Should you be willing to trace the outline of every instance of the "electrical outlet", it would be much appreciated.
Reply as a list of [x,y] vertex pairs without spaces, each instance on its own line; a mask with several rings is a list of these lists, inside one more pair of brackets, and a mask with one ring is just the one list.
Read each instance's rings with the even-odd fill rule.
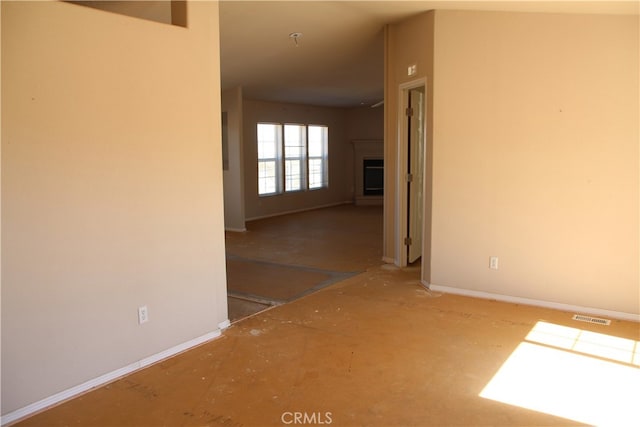
[[146,305],[138,308],[138,318],[139,324],[141,324],[145,323],[149,320],[148,315],[148,310]]
[[497,270],[498,268],[498,257],[496,256],[492,256],[490,257],[490,261],[489,268],[492,269]]

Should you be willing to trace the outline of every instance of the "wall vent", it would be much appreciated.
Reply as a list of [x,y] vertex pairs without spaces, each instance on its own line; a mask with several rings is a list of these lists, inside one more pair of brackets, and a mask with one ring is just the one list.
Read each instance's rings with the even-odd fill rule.
[[572,319],[574,320],[591,323],[603,325],[610,325],[611,321],[607,319],[597,318],[592,317],[588,316],[575,314]]

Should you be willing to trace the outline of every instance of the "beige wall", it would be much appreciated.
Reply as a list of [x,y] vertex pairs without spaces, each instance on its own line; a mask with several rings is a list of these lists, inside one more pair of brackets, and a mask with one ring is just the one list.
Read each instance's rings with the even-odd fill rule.
[[243,151],[242,147],[243,99],[241,87],[237,87],[222,92],[222,111],[227,113],[227,136],[228,140],[227,147],[228,169],[223,170],[224,186],[224,201],[225,229],[235,231],[245,231],[245,225]]
[[[2,367],[2,353],[3,355],[2,345],[1,328],[3,316],[2,311],[2,294],[3,296],[2,287],[2,244],[0,244],[0,403],[2,400],[2,386],[3,382]],[[2,202],[1,192],[2,184],[2,147],[1,149],[2,144],[0,142],[0,243],[2,240],[2,226],[1,222]],[[2,44],[2,6],[0,3],[0,45]],[[3,129],[2,116],[3,118],[2,107],[2,102],[0,102],[0,130]],[[2,66],[0,66],[0,82],[2,82]],[[0,86],[0,100],[1,98],[2,90]],[[0,416],[3,412],[1,406],[0,408]],[[0,46],[0,56],[3,48]],[[1,134],[0,136],[0,141],[2,141]]]
[[369,106],[363,107],[351,108],[345,109],[346,129],[346,138],[348,141],[359,140],[382,140],[384,136],[384,107],[383,105],[373,108]]
[[98,9],[139,18],[146,19],[167,24],[172,24],[172,2],[168,0],[166,1],[162,0],[158,1],[151,0],[139,1],[133,1],[127,0],[123,1],[115,0],[92,0],[84,1],[72,1],[73,3]]
[[[61,2],[2,2],[2,414],[6,413],[215,330],[227,318],[223,230],[217,2],[195,2],[189,5],[189,28],[169,26]],[[137,325],[137,307],[146,303],[151,321]]]
[[[397,200],[398,148],[399,140],[398,117],[400,85],[420,79],[426,79],[426,145],[424,178],[425,182],[425,197],[423,233],[423,259],[429,260],[431,245],[431,202],[432,135],[433,99],[433,46],[434,12],[427,12],[408,19],[400,23],[386,26],[385,50],[385,181],[384,258],[388,261],[399,262],[396,241],[396,226],[398,219],[396,210]],[[429,282],[430,276],[430,265],[427,261],[423,266],[423,279]],[[407,68],[414,63],[417,67],[417,74],[408,77]]]
[[[638,16],[571,15],[437,11],[435,25],[435,66],[432,284],[639,314],[639,200]],[[499,271],[488,269],[489,256],[499,256]]]
[[[281,213],[352,201],[353,197],[353,148],[346,138],[345,129],[345,109],[268,102],[245,99],[243,105],[243,136],[245,192],[245,206],[246,218],[250,219],[276,215]],[[257,122],[291,123],[325,125],[329,127],[329,188],[310,191],[304,191],[264,197],[258,197],[257,180],[257,155],[256,126]]]
[[349,108],[345,110],[346,126],[346,140],[352,147],[347,151],[346,162],[347,166],[346,170],[348,174],[347,179],[348,185],[348,189],[355,199],[356,196],[357,180],[355,173],[356,168],[355,147],[352,142],[356,140],[379,141],[381,145],[384,138],[384,107],[380,106],[373,108],[368,106],[364,107]]

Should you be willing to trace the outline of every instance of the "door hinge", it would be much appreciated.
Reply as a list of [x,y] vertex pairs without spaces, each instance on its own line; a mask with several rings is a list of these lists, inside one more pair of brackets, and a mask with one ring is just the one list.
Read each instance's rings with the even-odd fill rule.
[[413,174],[407,174],[406,177],[406,182],[412,182],[413,180]]
[[406,115],[410,117],[414,116],[413,115],[413,108],[409,107],[407,107],[405,111]]
[[412,244],[412,239],[409,237],[405,237],[404,240],[404,245],[409,246]]

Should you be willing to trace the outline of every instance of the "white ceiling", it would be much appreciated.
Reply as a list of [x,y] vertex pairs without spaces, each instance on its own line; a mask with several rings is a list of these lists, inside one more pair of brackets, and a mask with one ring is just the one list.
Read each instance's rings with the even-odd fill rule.
[[[434,9],[456,9],[529,12],[638,14],[640,1],[480,1],[315,1],[309,0],[277,1],[221,0],[220,5],[221,77],[223,90],[242,85],[245,97],[254,99],[331,106],[373,105],[383,99],[383,30],[384,24],[398,21],[415,14]],[[297,47],[289,35],[293,32],[303,32]]]

